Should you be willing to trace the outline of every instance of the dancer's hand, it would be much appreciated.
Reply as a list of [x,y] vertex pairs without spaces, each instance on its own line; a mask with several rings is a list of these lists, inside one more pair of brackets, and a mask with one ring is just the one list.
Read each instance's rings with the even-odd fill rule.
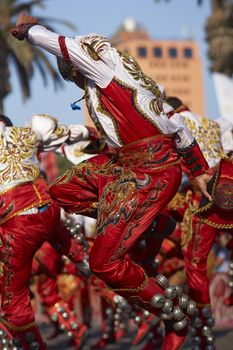
[[25,12],[21,12],[23,13],[20,13],[17,19],[16,26],[20,25],[21,24],[26,24],[30,23],[28,24],[38,23],[37,19],[34,17],[29,15]]
[[201,193],[210,201],[211,201],[211,197],[207,190],[207,185],[210,180],[212,177],[212,176],[206,173],[205,173],[195,177],[195,179]]

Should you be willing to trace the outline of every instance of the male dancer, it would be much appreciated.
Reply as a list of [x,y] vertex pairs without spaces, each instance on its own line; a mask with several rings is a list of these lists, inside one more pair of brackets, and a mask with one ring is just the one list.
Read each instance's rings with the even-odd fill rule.
[[181,114],[192,133],[196,138],[209,165],[209,173],[214,174],[214,181],[209,188],[213,198],[211,201],[205,200],[197,190],[191,175],[191,182],[194,186],[194,192],[190,199],[186,213],[185,211],[182,227],[182,250],[184,257],[185,267],[190,296],[195,300],[199,311],[199,324],[196,320],[197,328],[196,337],[199,336],[199,344],[200,349],[205,349],[208,344],[210,350],[213,349],[213,340],[209,339],[210,331],[206,333],[202,331],[209,323],[207,315],[211,316],[210,305],[209,282],[207,271],[207,260],[211,249],[220,230],[224,230],[232,232],[233,226],[233,208],[232,204],[233,192],[233,162],[232,158],[227,156],[233,151],[233,134],[232,136],[233,125],[224,119],[220,119],[215,121],[201,116],[198,116],[191,112],[188,107],[184,105],[180,99],[176,97],[167,97],[166,100]]
[[[16,28],[11,33],[20,40],[26,39],[33,44],[40,46],[58,57],[59,67],[64,78],[72,81],[78,86],[86,89],[86,102],[95,124],[105,136],[112,153],[103,154],[72,168],[51,187],[50,192],[54,199],[68,212],[74,212],[95,217],[98,205],[97,236],[90,254],[90,266],[93,272],[116,292],[154,313],[158,315],[162,314],[162,305],[166,302],[164,296],[176,298],[177,293],[172,293],[164,279],[148,277],[143,268],[133,262],[128,253],[140,235],[148,229],[159,212],[168,204],[179,188],[181,179],[180,156],[184,157],[186,163],[204,194],[210,199],[206,186],[209,177],[205,172],[208,166],[196,142],[185,125],[181,116],[175,112],[163,99],[163,95],[157,84],[143,73],[133,57],[120,53],[101,35],[90,35],[73,38],[66,38],[50,31],[39,25],[36,19],[26,14],[21,14],[18,19]],[[184,340],[184,335],[179,330],[187,325],[185,317],[181,321],[171,320],[165,322],[166,333],[163,349],[169,350],[178,349]],[[171,326],[175,327],[175,332]]]
[[27,350],[33,348],[42,350],[47,349],[34,322],[34,313],[31,306],[29,291],[29,282],[31,274],[32,260],[35,253],[44,241],[48,240],[59,253],[67,255],[73,260],[79,262],[82,257],[82,247],[73,241],[65,227],[60,222],[60,209],[56,203],[52,201],[47,183],[40,176],[38,151],[59,147],[65,141],[73,142],[89,137],[88,129],[81,125],[77,125],[70,128],[61,124],[54,118],[44,115],[37,115],[32,118],[31,127],[14,127],[9,118],[0,114],[0,192],[1,196],[0,207],[0,281],[1,311],[4,316],[0,320],[0,324],[4,324],[14,338],[15,345]]

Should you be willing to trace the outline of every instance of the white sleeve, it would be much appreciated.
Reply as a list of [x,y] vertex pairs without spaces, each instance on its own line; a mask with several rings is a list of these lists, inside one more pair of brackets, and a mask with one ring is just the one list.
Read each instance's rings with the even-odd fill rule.
[[230,152],[233,152],[233,124],[227,120],[223,118],[220,118],[215,121],[220,125],[221,135],[221,141],[224,153],[227,154]]
[[[62,154],[72,163],[76,165],[96,155],[92,154],[88,154],[84,152],[85,148],[89,143],[89,141],[80,141],[80,142],[73,144],[64,144],[62,147]],[[59,148],[59,150],[61,154],[61,150]]]
[[6,127],[4,123],[2,122],[0,122],[0,135],[4,134],[5,129]]
[[[74,67],[78,70],[85,76],[89,79],[93,80],[99,87],[104,88],[108,85],[113,78],[114,74],[113,70],[102,60],[94,60],[84,49],[82,43],[82,36],[79,36],[75,38],[65,38],[65,45],[69,55],[69,57]],[[59,42],[59,35],[51,31],[40,25],[35,25],[29,29],[28,36],[29,41],[33,44],[39,46],[49,52],[59,57],[63,57],[60,47]]]
[[6,137],[5,132],[6,134],[6,127],[4,123],[0,122],[0,135],[1,141],[3,142],[4,148],[7,144]]
[[67,126],[61,123],[55,118],[51,116],[44,114],[40,114],[32,116],[31,121],[31,125],[30,125],[32,129],[36,135],[38,141],[40,141],[43,146],[47,151],[52,149],[56,149],[66,142],[72,143],[76,143],[80,141],[87,140],[89,137],[89,131],[85,126],[78,124],[71,125]]
[[169,120],[169,125],[174,129],[172,130],[177,130],[176,132],[177,136],[176,141],[175,139],[177,149],[183,149],[189,146],[193,143],[194,139],[194,138],[186,125],[184,121],[184,118],[178,113],[174,113],[170,119]]
[[87,128],[83,125],[77,124],[73,124],[68,126],[70,134],[69,141],[72,143],[74,143],[85,140],[88,140],[89,136],[89,132]]
[[63,143],[68,140],[70,135],[69,128],[66,126],[59,123],[56,118],[54,118],[48,115],[40,114],[42,115],[36,115],[32,116],[31,121],[31,125],[30,125],[32,129],[36,135],[38,141],[40,141],[44,148],[58,147]]

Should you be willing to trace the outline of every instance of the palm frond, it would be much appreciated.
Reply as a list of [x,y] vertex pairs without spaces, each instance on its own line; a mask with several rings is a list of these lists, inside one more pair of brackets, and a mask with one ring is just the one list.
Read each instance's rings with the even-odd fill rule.
[[16,55],[12,52],[10,50],[9,55],[9,56],[12,60],[16,68],[17,73],[22,91],[23,98],[26,99],[30,97],[31,96],[30,83],[29,85],[30,77],[26,69],[25,68],[18,59]]
[[46,72],[42,63],[39,58],[35,58],[34,61],[34,63],[38,69],[42,78],[44,86],[47,86],[48,81]]
[[34,55],[34,47],[25,41],[21,42],[18,42],[20,41],[14,39],[11,35],[7,35],[5,38],[7,44],[8,50],[12,52],[17,58],[20,63],[24,66],[29,72],[31,68]]
[[19,14],[21,12],[26,11],[31,12],[31,11],[34,6],[38,6],[42,8],[46,7],[43,0],[31,0],[30,2],[26,2],[18,4],[11,8],[11,13],[13,16]]
[[[54,84],[55,90],[59,87],[63,87],[62,79],[56,68],[49,60],[43,50],[27,43],[26,41],[20,42],[11,36],[11,30],[15,25],[15,19],[18,14],[23,11],[31,13],[34,7],[38,6],[42,7],[46,4],[46,0],[0,0],[0,53],[4,52],[6,56],[7,68],[4,72],[8,72],[12,65],[15,67],[20,84],[22,94],[25,99],[30,97],[31,93],[30,89],[32,78],[37,68],[43,81],[44,85],[47,85],[50,77]],[[54,31],[57,31],[52,28],[53,24],[61,24],[72,30],[76,30],[76,26],[65,20],[50,18],[38,17],[39,21],[47,27]],[[9,77],[7,74],[6,78],[0,77],[1,90],[6,92],[5,95],[0,96],[0,107],[2,106],[3,98],[12,91]]]

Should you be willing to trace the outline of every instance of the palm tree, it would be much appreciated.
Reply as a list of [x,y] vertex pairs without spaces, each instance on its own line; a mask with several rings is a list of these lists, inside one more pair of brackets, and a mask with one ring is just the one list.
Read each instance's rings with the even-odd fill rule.
[[[10,81],[10,73],[11,63],[15,66],[20,84],[23,98],[26,99],[31,96],[30,85],[34,72],[35,68],[39,69],[42,78],[45,85],[47,84],[47,76],[51,77],[53,82],[54,82],[55,88],[62,85],[62,82],[56,68],[50,63],[50,61],[44,52],[35,46],[30,45],[26,42],[20,42],[12,37],[11,30],[15,25],[16,19],[20,12],[25,11],[30,13],[35,6],[44,6],[44,0],[32,0],[28,1],[16,0],[1,0],[0,3],[0,113],[3,113],[4,107],[4,98],[11,92],[12,88]],[[74,28],[69,22],[55,20],[56,22],[60,22],[72,28]],[[39,18],[39,23],[45,23],[46,27],[50,27],[46,23],[46,18]],[[47,19],[50,23],[53,19]]]
[[211,63],[211,71],[223,74],[231,78],[233,74],[233,9],[233,0],[211,0],[212,9],[212,13],[207,20],[206,25],[206,38],[209,46],[208,51],[208,55],[210,59]]

